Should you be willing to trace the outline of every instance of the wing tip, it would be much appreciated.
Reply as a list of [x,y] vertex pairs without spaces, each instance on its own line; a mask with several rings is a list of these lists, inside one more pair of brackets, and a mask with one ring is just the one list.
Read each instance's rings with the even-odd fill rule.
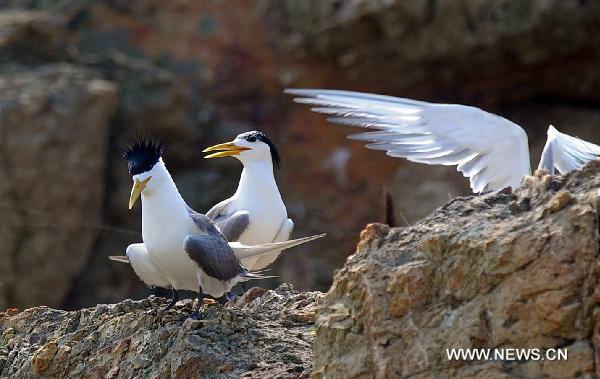
[[128,257],[126,256],[109,256],[108,258],[109,260],[124,263],[130,263]]
[[298,96],[315,96],[314,92],[321,91],[328,91],[326,90],[310,88],[285,88],[283,91],[284,94]]

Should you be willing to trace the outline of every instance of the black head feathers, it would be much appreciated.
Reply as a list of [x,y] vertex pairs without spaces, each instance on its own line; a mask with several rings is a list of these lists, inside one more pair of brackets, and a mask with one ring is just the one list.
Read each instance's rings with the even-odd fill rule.
[[123,149],[123,156],[128,162],[128,167],[129,173],[133,176],[151,170],[154,165],[156,164],[162,155],[165,147],[161,141],[147,137],[141,137],[134,143]]
[[279,168],[281,163],[281,158],[279,153],[276,147],[270,139],[263,133],[259,131],[252,131],[241,134],[238,138],[244,139],[250,142],[255,142],[258,140],[268,145],[270,149],[272,160],[275,167]]

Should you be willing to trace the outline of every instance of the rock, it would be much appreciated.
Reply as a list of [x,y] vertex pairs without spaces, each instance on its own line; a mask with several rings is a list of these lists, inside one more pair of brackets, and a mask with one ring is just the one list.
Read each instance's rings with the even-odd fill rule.
[[52,361],[56,355],[58,350],[56,341],[51,341],[39,348],[34,354],[31,361],[32,367],[32,372],[37,375],[43,374],[49,367]]
[[[285,161],[276,178],[298,236],[328,231],[328,237],[284,254],[271,269],[275,275],[304,289],[328,289],[334,269],[340,267],[355,247],[363,225],[382,220],[384,186],[393,192],[398,219],[413,224],[455,196],[469,195],[468,182],[452,167],[437,167],[414,164],[365,149],[361,143],[347,141],[348,128],[333,126],[281,93],[286,86],[353,89],[432,101],[459,102],[482,107],[523,125],[529,136],[534,168],[545,139],[545,129],[551,121],[560,130],[597,143],[599,76],[598,2],[591,1],[560,0],[540,1],[364,1],[243,1],[232,7],[226,2],[178,1],[174,2],[2,0],[0,30],[5,42],[0,49],[0,72],[13,72],[60,61],[94,70],[101,78],[117,84],[120,95],[107,149],[102,228],[84,266],[61,308],[76,309],[102,302],[111,303],[127,297],[142,298],[150,293],[126,265],[109,264],[105,257],[123,253],[128,244],[140,241],[139,207],[130,212],[126,207],[131,181],[118,150],[138,133],[148,132],[166,139],[166,161],[183,195],[193,208],[202,211],[234,192],[241,168],[234,159],[202,161],[201,148],[230,139],[240,131],[263,129],[278,145]],[[526,200],[511,206],[516,213],[527,209]],[[59,270],[62,262],[56,259],[49,270]],[[277,286],[278,278],[260,285]]]
[[65,54],[65,35],[63,18],[43,12],[37,12],[13,10],[3,11],[0,15],[0,63],[10,63],[16,61],[22,64],[31,64],[58,60],[60,56]]
[[268,377],[289,378],[307,378],[312,366],[311,344],[314,338],[314,322],[294,315],[314,312],[322,294],[317,292],[298,292],[286,284],[274,290],[265,292],[250,303],[222,306],[218,304],[204,305],[202,309],[204,317],[199,321],[185,320],[193,310],[192,300],[179,301],[174,309],[161,317],[152,312],[167,305],[165,299],[151,297],[142,301],[126,300],[120,303],[68,312],[43,307],[31,308],[17,315],[0,314],[0,367],[0,377],[29,377],[39,375],[46,377],[170,377],[177,378],[200,377],[227,378],[241,377],[258,378]]
[[[317,314],[314,378],[407,378],[411,377],[480,378],[546,377],[555,378],[593,377],[599,374],[595,364],[600,338],[599,330],[598,293],[600,266],[597,256],[599,247],[600,159],[590,162],[583,170],[560,177],[541,175],[524,178],[523,187],[513,193],[509,191],[455,199],[412,227],[390,229],[385,226],[371,225],[366,228],[356,252],[336,274],[331,288]],[[446,350],[451,348],[514,348],[567,349],[568,360],[542,361],[468,361],[448,360]],[[515,211],[513,205],[526,199],[529,206]]]
[[[395,228],[378,224],[367,225],[356,251],[336,274],[329,293],[299,292],[286,283],[275,290],[253,288],[224,307],[213,301],[204,301],[201,320],[185,319],[193,310],[193,300],[179,301],[173,311],[159,315],[167,300],[152,296],[142,301],[129,300],[70,312],[41,307],[0,313],[0,377],[197,377],[360,378],[550,378],[597,377],[595,361],[600,342],[600,282],[599,245],[600,162],[597,158],[582,169],[564,176],[552,177],[540,172],[522,180],[522,187],[516,191],[505,190],[484,195],[456,198],[413,227]],[[446,349],[486,349],[508,353],[517,349],[539,349],[543,358],[549,349],[565,349],[567,360],[502,359],[490,360],[451,360]]]
[[393,93],[415,93],[419,97],[449,97],[455,101],[494,103],[545,94],[553,94],[562,99],[570,98],[585,102],[598,101],[600,77],[594,68],[598,61],[598,55],[594,52],[599,46],[599,40],[593,36],[600,30],[596,17],[600,14],[600,5],[594,2],[563,1],[559,0],[516,2],[508,0],[489,2],[470,0],[459,2],[429,1],[377,1],[367,0],[347,1],[325,0],[300,3],[294,1],[278,2],[277,5],[291,27],[289,44],[296,43],[294,51],[305,49],[323,59],[334,61],[338,69],[356,82],[366,83],[370,87]]
[[0,310],[14,305],[25,307],[40,303],[59,306],[68,294],[73,279],[80,274],[95,241],[98,225],[102,223],[102,210],[105,181],[106,159],[110,122],[115,113],[118,97],[115,85],[101,79],[93,71],[66,64],[57,64],[0,76],[0,175],[3,179],[0,183],[0,241]]

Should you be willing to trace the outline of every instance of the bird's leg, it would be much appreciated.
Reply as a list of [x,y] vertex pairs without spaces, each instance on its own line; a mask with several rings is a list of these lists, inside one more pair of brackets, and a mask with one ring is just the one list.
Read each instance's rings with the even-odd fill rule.
[[226,293],[218,299],[219,303],[223,305],[225,305],[227,302],[235,300],[239,295],[237,292],[236,294],[233,290]]
[[170,303],[164,308],[164,312],[166,312],[172,308],[176,303],[178,300],[178,294],[177,290],[173,287],[172,288],[172,297]]
[[203,291],[201,287],[199,287],[199,291],[196,305],[195,310],[191,317],[194,320],[199,320],[201,319],[200,312],[200,307],[201,307],[203,303],[204,295]]
[[227,299],[227,301],[230,301],[234,300],[240,296],[240,294],[232,291],[229,292],[225,294],[225,296]]
[[240,287],[236,290],[233,289],[220,298],[219,297],[219,301],[222,305],[229,301],[232,301],[243,295],[247,291],[247,287],[246,282],[240,282]]
[[227,302],[232,300],[232,296],[231,292],[227,292],[222,296],[217,299],[217,300],[221,305],[225,305]]

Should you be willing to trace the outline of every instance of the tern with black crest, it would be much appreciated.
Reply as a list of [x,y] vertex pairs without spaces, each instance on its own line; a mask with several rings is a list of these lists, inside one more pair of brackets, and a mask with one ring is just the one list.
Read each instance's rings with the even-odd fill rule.
[[163,147],[161,143],[147,139],[142,139],[123,151],[133,183],[129,204],[130,210],[141,196],[142,204],[142,232],[143,244],[135,244],[128,247],[126,257],[109,257],[113,260],[130,263],[133,269],[143,282],[149,285],[172,289],[173,297],[167,309],[173,306],[177,300],[177,290],[188,290],[198,292],[199,298],[195,313],[197,317],[204,293],[217,298],[230,291],[235,284],[249,280],[264,278],[260,273],[253,272],[245,267],[245,262],[250,262],[258,257],[307,242],[323,236],[314,236],[278,243],[249,246],[236,242],[228,242],[207,216],[193,211],[182,198],[162,159]]

